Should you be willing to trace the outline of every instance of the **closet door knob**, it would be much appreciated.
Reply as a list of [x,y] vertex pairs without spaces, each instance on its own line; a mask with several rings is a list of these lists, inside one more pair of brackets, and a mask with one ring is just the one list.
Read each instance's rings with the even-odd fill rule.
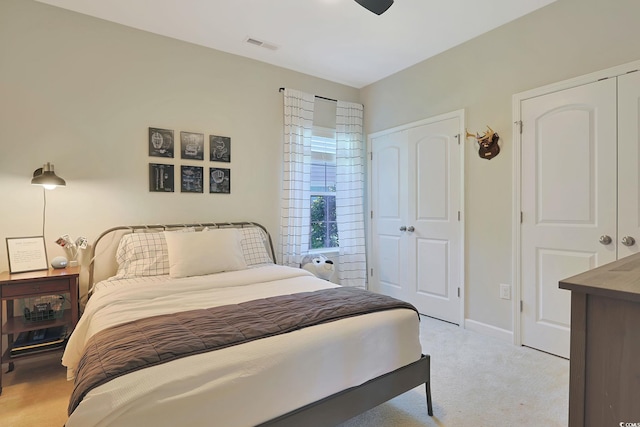
[[633,237],[629,236],[626,236],[621,239],[621,243],[626,246],[632,246],[635,244],[635,240]]
[[407,231],[407,227],[406,226],[402,226],[398,229],[402,232]]
[[407,231],[410,232],[414,232],[415,230],[414,226],[409,226],[408,228],[407,226]]
[[612,241],[611,237],[607,235],[602,235],[601,237],[600,235],[599,241],[601,244],[606,245],[610,244]]

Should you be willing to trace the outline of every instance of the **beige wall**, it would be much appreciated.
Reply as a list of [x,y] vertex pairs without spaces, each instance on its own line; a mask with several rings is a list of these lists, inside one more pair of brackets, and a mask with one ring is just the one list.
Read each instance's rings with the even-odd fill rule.
[[[32,172],[46,162],[54,163],[57,173],[67,181],[67,187],[47,192],[47,221],[46,236],[49,259],[64,253],[52,241],[61,234],[83,235],[92,240],[103,230],[116,225],[164,222],[250,220],[261,222],[276,236],[278,231],[281,172],[282,96],[278,87],[289,87],[328,97],[359,102],[359,90],[266,64],[121,26],[28,0],[0,0],[0,188],[2,204],[0,211],[0,238],[40,235],[42,226],[42,188],[29,185]],[[148,126],[173,129],[177,137],[180,130],[230,136],[232,141],[232,191],[231,195],[149,193],[148,188],[148,163],[165,159],[147,157]],[[6,248],[3,241],[0,247],[0,270],[7,270]],[[213,163],[190,161],[208,168]],[[170,163],[183,164],[178,155]]]
[[[362,91],[273,66],[113,24],[28,0],[0,0],[0,193],[3,203],[0,213],[0,237],[41,235],[42,189],[28,185],[32,171],[49,160],[69,186],[48,193],[46,237],[50,259],[63,251],[51,242],[62,233],[94,239],[103,229],[120,224],[222,220],[257,220],[277,235],[281,164],[282,86],[365,104],[365,127],[370,133],[462,108],[466,109],[468,130],[476,132],[489,125],[502,136],[503,153],[489,162],[478,158],[470,141],[466,148],[466,318],[507,331],[511,330],[511,303],[498,298],[498,283],[511,283],[512,130],[511,97],[514,93],[639,59],[640,3],[636,0],[562,0],[361,90]],[[232,195],[148,193],[147,170],[147,129],[152,126],[232,137]],[[8,269],[5,245],[0,244],[0,270]]]
[[367,134],[443,113],[464,108],[469,132],[483,132],[487,124],[501,135],[502,153],[490,162],[479,158],[471,139],[466,144],[465,198],[466,212],[466,319],[506,331],[512,331],[512,302],[499,299],[499,283],[512,283],[512,95],[522,91],[640,59],[638,44],[640,37],[640,3],[636,0],[559,0],[551,5],[369,86],[361,90],[361,99],[365,107],[365,124]]

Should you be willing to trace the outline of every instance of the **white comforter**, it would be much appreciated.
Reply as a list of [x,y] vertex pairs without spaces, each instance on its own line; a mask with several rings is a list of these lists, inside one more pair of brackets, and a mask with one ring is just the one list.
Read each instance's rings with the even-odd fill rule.
[[[342,320],[207,353],[188,357],[135,372],[115,379],[90,391],[68,420],[65,427],[117,426],[121,427],[146,425],[163,426],[253,426],[352,386],[359,385],[373,378],[419,359],[421,354],[417,315],[411,310],[392,310]],[[304,270],[273,265],[233,272],[173,280],[166,276],[139,279],[109,280],[98,285],[69,341],[62,362],[68,369],[68,377],[72,379],[85,344],[92,335],[108,327],[136,319],[160,314],[230,304],[277,295],[316,290],[337,286],[313,276]]]

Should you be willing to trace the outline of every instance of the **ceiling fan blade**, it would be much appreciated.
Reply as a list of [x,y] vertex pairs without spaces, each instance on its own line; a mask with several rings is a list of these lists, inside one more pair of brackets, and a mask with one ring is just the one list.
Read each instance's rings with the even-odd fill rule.
[[394,0],[354,0],[359,4],[375,14],[380,15],[386,11],[394,2]]

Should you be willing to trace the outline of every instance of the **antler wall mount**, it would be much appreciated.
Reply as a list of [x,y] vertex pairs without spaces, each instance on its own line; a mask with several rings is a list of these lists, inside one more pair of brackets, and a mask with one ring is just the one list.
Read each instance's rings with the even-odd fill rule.
[[474,138],[478,144],[478,153],[481,158],[489,160],[497,156],[500,151],[500,147],[498,143],[499,139],[499,135],[494,131],[487,125],[487,131],[483,134],[476,133],[475,135],[470,133],[466,130],[466,138]]

